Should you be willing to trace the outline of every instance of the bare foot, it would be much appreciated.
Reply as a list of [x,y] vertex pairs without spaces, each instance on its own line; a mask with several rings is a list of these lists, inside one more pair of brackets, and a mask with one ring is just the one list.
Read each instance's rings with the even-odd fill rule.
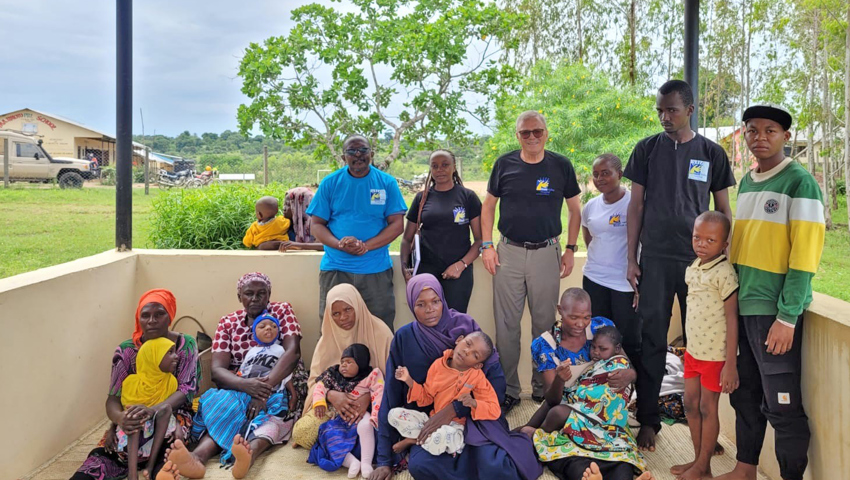
[[636,480],[654,480],[654,478],[651,473],[652,472],[646,471],[637,478]]
[[721,456],[725,454],[725,450],[723,446],[718,442],[717,444],[716,442],[715,448],[713,454],[715,456]]
[[529,437],[533,439],[534,433],[537,430],[533,427],[529,426],[522,426],[519,431]]
[[674,475],[680,475],[688,470],[692,467],[695,462],[691,462],[684,464],[676,465],[670,468],[670,473]]
[[737,462],[735,468],[730,472],[714,478],[716,480],[756,480],[757,476],[757,467],[753,465]]
[[655,426],[649,425],[643,425],[640,429],[636,439],[639,449],[640,450],[654,452],[656,444],[656,430]]
[[704,479],[713,478],[710,468],[710,466],[706,468],[700,468],[696,466],[692,466],[692,467],[677,477],[677,480],[700,480]]
[[598,466],[595,462],[591,462],[590,466],[586,469],[582,477],[582,480],[603,480],[600,470]]
[[167,455],[167,459],[173,463],[183,476],[193,479],[199,479],[204,477],[206,468],[195,455],[188,450],[182,440],[176,440]]
[[236,435],[231,450],[235,458],[235,462],[231,471],[234,478],[237,479],[241,479],[246,476],[252,464],[252,451],[249,443],[240,435]]
[[167,461],[163,467],[156,476],[156,480],[180,480],[180,475],[179,471],[176,466],[171,461]]
[[416,444],[416,439],[405,438],[393,445],[392,449],[394,453],[401,453]]

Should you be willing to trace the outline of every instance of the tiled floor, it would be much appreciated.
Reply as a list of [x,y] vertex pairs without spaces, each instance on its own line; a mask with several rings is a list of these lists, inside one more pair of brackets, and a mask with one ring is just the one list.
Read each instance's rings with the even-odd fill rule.
[[[312,465],[306,464],[307,450],[281,446],[264,455],[252,468],[247,480],[282,480],[347,479],[344,468],[334,473],[327,473]],[[676,425],[672,427],[665,427],[659,436],[656,452],[646,454],[647,462],[656,479],[665,480],[675,478],[667,472],[672,465],[692,460],[692,446],[688,430],[685,425]],[[88,453],[100,439],[104,428],[99,428],[83,438],[78,443],[31,475],[21,480],[67,480],[80,465]],[[735,446],[725,438],[721,437],[720,441],[726,450],[725,456],[714,457],[712,464],[715,475],[733,469],[735,462]],[[513,427],[522,423],[532,415],[538,406],[527,398],[509,414],[509,423]],[[233,479],[230,471],[219,467],[218,458],[210,461],[205,479],[214,480],[226,480]],[[547,469],[541,479],[554,480],[557,479]],[[393,477],[398,480],[411,480],[410,476],[406,473]],[[760,474],[759,480],[767,480],[766,476]]]

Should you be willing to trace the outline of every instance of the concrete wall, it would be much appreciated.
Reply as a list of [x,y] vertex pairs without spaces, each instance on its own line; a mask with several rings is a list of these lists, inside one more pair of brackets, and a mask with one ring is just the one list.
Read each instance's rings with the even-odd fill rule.
[[135,304],[131,294],[134,290],[136,255],[108,252],[66,264],[0,280],[0,393],[0,410],[3,419],[0,440],[0,479],[17,479],[55,455],[105,417],[104,406],[108,387],[112,353],[117,345],[131,334]]
[[[235,295],[236,280],[247,271],[262,271],[271,277],[273,284],[272,300],[291,302],[304,332],[301,351],[308,364],[318,337],[318,264],[322,254],[309,252],[286,254],[250,252],[138,250],[128,253],[111,252],[0,280],[0,384],[3,390],[0,399],[5,435],[0,436],[0,480],[15,479],[38,467],[103,419],[111,356],[117,344],[131,335],[137,299],[143,291],[158,287],[173,289],[178,301],[178,317],[188,315],[197,318],[211,335],[222,315],[240,308]],[[808,479],[835,478],[836,472],[850,472],[850,411],[846,408],[850,400],[850,304],[819,294],[806,317],[804,341],[804,395],[813,435]],[[479,261],[475,263],[476,284],[469,311],[487,333],[493,334],[492,281]],[[530,322],[526,311],[523,321],[521,379],[527,389],[530,381]],[[396,328],[413,320],[406,303],[396,255]],[[779,479],[770,430],[762,456],[762,467],[772,478]],[[723,433],[734,439],[734,415],[724,395],[721,415]],[[561,289],[579,285],[584,256],[579,254],[574,274],[561,282]],[[192,334],[198,329],[193,323],[184,321],[177,329]],[[677,317],[672,323],[669,338],[679,335]],[[110,285],[110,295],[98,295],[104,285]]]

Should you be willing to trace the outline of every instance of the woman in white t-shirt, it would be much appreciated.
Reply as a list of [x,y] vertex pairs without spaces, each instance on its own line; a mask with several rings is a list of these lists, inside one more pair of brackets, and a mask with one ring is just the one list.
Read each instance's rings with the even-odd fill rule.
[[593,198],[583,207],[581,220],[583,236],[587,249],[587,260],[583,272],[583,288],[591,295],[592,315],[610,318],[622,334],[624,350],[630,358],[635,359],[640,347],[641,331],[635,308],[635,294],[627,279],[627,211],[630,199],[630,191],[620,184],[623,175],[622,162],[616,155],[607,153],[599,156],[593,161],[593,182],[600,195]]

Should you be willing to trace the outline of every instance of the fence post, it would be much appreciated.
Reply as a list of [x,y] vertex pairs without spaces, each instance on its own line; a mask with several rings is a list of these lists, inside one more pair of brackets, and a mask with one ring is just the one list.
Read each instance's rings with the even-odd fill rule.
[[145,158],[144,171],[145,191],[145,195],[149,195],[149,157],[150,149],[147,147],[145,147]]
[[268,162],[268,147],[264,146],[263,150],[264,160],[263,165],[264,163],[264,185],[268,185],[269,181],[268,180],[269,175]]
[[4,142],[4,164],[3,168],[4,182],[4,188],[9,188],[9,164],[11,153],[11,140],[7,138]]
[[132,0],[116,0],[116,135],[117,147],[115,151],[116,191],[116,230],[115,245],[119,252],[132,250],[132,163],[133,158],[132,131],[132,47],[133,43],[132,30]]

